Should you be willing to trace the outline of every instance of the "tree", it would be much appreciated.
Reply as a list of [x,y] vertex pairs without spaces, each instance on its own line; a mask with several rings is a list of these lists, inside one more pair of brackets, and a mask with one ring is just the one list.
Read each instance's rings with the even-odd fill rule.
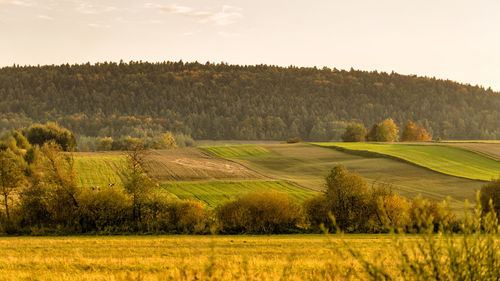
[[344,142],[361,142],[365,140],[365,137],[367,133],[366,129],[363,124],[355,123],[351,123],[346,127],[344,132],[342,136],[341,137]]
[[153,149],[173,149],[177,148],[177,144],[175,138],[171,132],[169,131],[168,131],[158,137],[154,138],[150,146]]
[[101,139],[100,139],[98,143],[97,144],[96,150],[99,151],[108,151],[112,150],[113,144],[113,138],[109,137],[105,137]]
[[369,215],[369,206],[368,202],[370,198],[370,191],[367,185],[360,176],[354,173],[349,173],[342,164],[337,164],[326,177],[326,195],[329,205],[329,209],[334,217],[337,225],[340,229],[350,231],[359,230],[368,219]]
[[0,151],[0,185],[1,191],[3,198],[3,203],[5,210],[6,216],[8,221],[10,221],[9,198],[13,191],[21,186],[25,181],[25,176],[23,172],[23,159],[14,153],[9,149]]
[[484,212],[488,212],[491,211],[489,201],[491,200],[493,204],[494,211],[495,211],[497,215],[500,214],[500,177],[497,179],[491,180],[491,181],[483,185],[480,190],[480,201],[483,208]]
[[377,141],[382,142],[392,142],[397,141],[399,137],[398,136],[399,131],[397,125],[395,124],[393,119],[389,118],[379,123],[376,131],[376,135]]
[[368,141],[386,142],[390,142],[397,141],[398,139],[398,135],[399,131],[396,125],[393,120],[394,119],[389,118],[377,124],[374,124],[370,131],[368,132],[367,137]]
[[42,189],[46,191],[50,197],[49,204],[49,210],[56,223],[62,224],[68,226],[75,226],[78,222],[78,209],[79,205],[77,199],[81,191],[77,183],[76,174],[74,168],[74,160],[72,155],[62,152],[61,146],[53,141],[49,141],[42,146],[40,150],[41,154],[38,170],[42,173],[41,181]]
[[417,125],[416,136],[416,141],[431,141],[432,139],[432,137],[424,127],[420,125]]
[[142,144],[143,143],[138,143],[130,150],[125,153],[126,154],[127,166],[124,172],[124,180],[123,182],[125,190],[132,196],[132,214],[135,225],[138,229],[142,216],[142,209],[154,187],[156,184],[149,176],[147,172],[146,163],[147,152]]
[[35,124],[23,130],[23,133],[26,137],[30,144],[35,144],[41,146],[46,143],[52,141],[56,143],[60,146],[63,151],[75,151],[77,147],[76,139],[72,133],[68,130],[59,126],[58,124],[49,122],[44,125],[40,124]]
[[401,141],[428,141],[432,140],[432,138],[425,128],[422,125],[413,123],[411,120],[408,120],[403,130]]
[[378,124],[374,124],[370,130],[368,132],[366,136],[366,140],[369,141],[377,141],[377,134]]
[[414,123],[410,120],[407,120],[407,121],[403,130],[401,140],[402,142],[411,141],[415,141],[416,139],[417,132],[416,131],[416,127]]

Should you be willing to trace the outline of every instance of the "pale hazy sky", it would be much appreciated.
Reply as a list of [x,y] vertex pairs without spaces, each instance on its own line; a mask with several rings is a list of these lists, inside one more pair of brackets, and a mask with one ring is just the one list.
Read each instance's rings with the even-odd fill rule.
[[225,62],[236,64],[264,64],[329,67],[343,69],[376,70],[438,77],[500,90],[500,0],[447,1],[443,0],[367,0],[363,1],[307,0],[135,0],[0,0],[0,67],[15,64],[27,65],[73,63],[131,60],[158,61],[171,60]]

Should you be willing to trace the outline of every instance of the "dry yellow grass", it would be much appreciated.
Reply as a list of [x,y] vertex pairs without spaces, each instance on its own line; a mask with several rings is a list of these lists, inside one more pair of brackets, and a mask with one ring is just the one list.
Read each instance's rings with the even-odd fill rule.
[[390,263],[390,256],[385,247],[391,243],[391,237],[386,235],[348,235],[343,241],[337,236],[327,237],[323,235],[279,235],[277,236],[149,236],[97,237],[22,237],[0,238],[0,280],[77,280],[241,280],[331,280],[334,275],[350,270],[352,266],[359,267],[353,259],[338,255],[338,251],[345,252],[347,244],[364,252],[369,257]]

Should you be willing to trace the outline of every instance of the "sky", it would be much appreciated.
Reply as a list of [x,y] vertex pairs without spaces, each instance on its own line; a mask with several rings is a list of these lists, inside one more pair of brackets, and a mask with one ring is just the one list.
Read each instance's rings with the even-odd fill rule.
[[500,0],[453,1],[443,0],[258,0],[6,0],[0,0],[0,66],[76,63],[115,61],[176,61],[221,62],[250,65],[257,64],[329,67],[340,69],[354,69],[412,74],[453,80],[500,91]]

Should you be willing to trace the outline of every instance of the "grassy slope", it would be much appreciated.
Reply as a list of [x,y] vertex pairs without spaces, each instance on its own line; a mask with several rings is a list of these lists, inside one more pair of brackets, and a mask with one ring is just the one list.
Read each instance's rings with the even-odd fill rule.
[[[150,151],[147,160],[150,174],[164,184],[164,189],[182,199],[188,199],[199,200],[213,207],[222,201],[252,191],[263,189],[271,189],[286,193],[295,199],[302,200],[315,194],[315,192],[285,181],[273,181],[237,163],[208,155],[197,149],[190,148],[167,151]],[[75,164],[79,182],[83,186],[106,186],[110,183],[121,184],[120,174],[125,165],[125,158],[123,154],[114,152],[106,152],[102,153],[76,153]],[[274,156],[268,151],[257,146],[253,147],[244,146],[239,153],[237,148],[231,148],[232,154],[240,155],[244,154],[250,157],[269,155]],[[226,149],[221,150],[227,154]]]
[[323,190],[324,177],[333,166],[338,163],[343,163],[350,171],[359,173],[362,177],[371,182],[387,182],[393,185],[394,189],[404,196],[414,196],[420,193],[425,197],[443,201],[448,196],[453,197],[452,204],[457,209],[462,209],[464,200],[474,201],[475,193],[481,186],[481,182],[449,176],[438,173],[403,162],[385,158],[365,157],[345,153],[332,149],[305,144],[294,144],[292,145],[263,145],[267,149],[281,157],[265,158],[243,159],[236,160],[252,168],[267,175],[296,182],[301,185],[319,190]]
[[364,235],[326,236],[322,235],[224,236],[173,236],[163,236],[39,237],[14,237],[0,238],[0,279],[12,281],[25,280],[72,280],[76,281],[107,280],[196,280],[193,275],[197,274],[199,280],[215,280],[207,276],[207,270],[212,269],[211,273],[217,274],[217,280],[253,280],[304,280],[308,277],[313,280],[323,280],[328,263],[333,263],[342,267],[353,263],[352,258],[338,258],[330,249],[344,251],[348,245],[363,251],[367,258],[376,257],[382,259],[387,258],[390,253],[387,249],[391,242],[391,235]]
[[444,174],[477,180],[482,180],[486,181],[497,177],[500,173],[500,162],[494,160],[466,150],[448,146],[436,145],[381,144],[375,143],[317,143],[317,145],[329,147],[338,147],[344,149],[355,151],[367,151],[398,158],[412,163]]
[[126,164],[124,156],[116,153],[77,153],[74,158],[75,162],[75,169],[77,173],[78,181],[82,186],[106,186],[111,183],[119,185],[121,184],[121,180],[120,176]]
[[223,180],[262,180],[266,178],[234,162],[219,158],[215,158],[200,150],[195,148],[185,148],[187,149],[165,150],[150,151],[147,159],[149,168],[150,174],[161,182],[174,181],[200,181]]
[[213,155],[218,157],[231,159],[262,158],[267,158],[276,157],[276,155],[272,153],[263,147],[256,145],[249,144],[247,145],[240,145],[218,146],[209,146],[201,147],[199,148]]
[[209,206],[214,207],[225,200],[234,198],[238,196],[252,191],[263,190],[274,190],[280,192],[285,193],[299,201],[301,201],[318,193],[311,190],[305,189],[293,183],[284,181],[225,181],[221,182],[215,181],[211,182],[174,182],[166,183],[162,186],[169,192],[175,194],[178,198],[183,199],[198,200],[204,202]]
[[472,151],[483,155],[491,158],[497,161],[500,161],[500,142],[493,143],[477,142],[446,142],[442,144],[453,146],[454,146]]
[[[147,159],[148,168],[152,176],[162,182],[171,181],[192,181],[231,180],[262,180],[266,178],[236,163],[222,159],[212,157],[203,152],[192,148],[167,151],[149,151]],[[77,172],[79,183],[84,186],[100,185],[106,185],[110,183],[121,183],[120,175],[125,167],[126,163],[124,154],[119,152],[100,152],[98,153],[75,153],[75,167]]]

